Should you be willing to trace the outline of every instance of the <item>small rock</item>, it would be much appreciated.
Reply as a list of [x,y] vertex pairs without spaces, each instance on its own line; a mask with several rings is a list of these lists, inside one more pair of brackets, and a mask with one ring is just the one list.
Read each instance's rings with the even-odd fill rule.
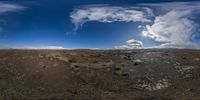
[[200,61],[200,58],[194,58],[194,61]]
[[73,63],[77,62],[75,58],[71,58],[73,59],[69,59],[70,64],[71,63]]
[[136,66],[142,63],[144,61],[139,60],[141,59],[136,59],[134,62],[135,67]]
[[79,66],[77,65],[75,65],[74,68],[79,68]]
[[113,70],[120,71],[122,69],[119,67],[117,67]]
[[46,66],[44,65],[41,67],[46,68]]
[[129,73],[122,73],[121,75],[127,77],[125,76],[129,76]]
[[186,90],[188,91],[192,91],[194,89],[190,88],[188,89]]
[[131,60],[131,56],[127,55],[128,56],[124,56],[123,59],[127,60]]
[[183,60],[184,58],[184,60],[188,58],[184,57],[182,57]]

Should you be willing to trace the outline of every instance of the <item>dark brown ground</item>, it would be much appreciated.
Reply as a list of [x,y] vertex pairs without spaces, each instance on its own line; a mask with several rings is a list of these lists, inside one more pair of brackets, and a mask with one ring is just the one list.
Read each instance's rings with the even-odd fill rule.
[[190,50],[150,50],[114,51],[107,51],[75,50],[5,50],[0,50],[0,100],[52,100],[92,100],[172,100],[189,100],[192,98],[196,100],[200,97],[200,51]]

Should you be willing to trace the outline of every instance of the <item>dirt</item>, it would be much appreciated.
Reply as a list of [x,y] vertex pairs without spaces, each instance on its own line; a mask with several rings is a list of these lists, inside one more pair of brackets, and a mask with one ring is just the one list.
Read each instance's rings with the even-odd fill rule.
[[169,49],[165,50],[155,50],[150,50],[0,50],[0,100],[81,100],[153,100],[187,100],[200,99],[200,51],[196,50],[173,50]]

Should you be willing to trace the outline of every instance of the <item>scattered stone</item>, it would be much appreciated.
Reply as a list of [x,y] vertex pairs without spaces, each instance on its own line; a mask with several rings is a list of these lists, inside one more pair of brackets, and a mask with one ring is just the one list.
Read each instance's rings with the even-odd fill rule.
[[114,75],[119,75],[119,72],[114,72]]
[[44,66],[43,64],[43,68],[46,68],[45,64]]
[[138,80],[138,84],[136,86],[142,89],[149,90],[150,91],[154,91],[163,89],[169,87],[170,85],[169,81],[166,79],[160,79],[162,80],[158,80],[157,82],[150,80]]
[[192,91],[193,89],[194,88],[191,88],[187,89],[187,91]]
[[142,64],[143,61],[139,59],[135,59],[137,60],[134,60],[134,65],[136,66]]
[[79,66],[77,65],[75,65],[74,68],[79,68]]
[[184,55],[184,57],[181,58],[185,60],[187,59]]
[[194,70],[194,66],[175,66],[175,69],[179,72],[183,74],[186,72],[188,72],[192,70],[193,68]]
[[129,76],[129,73],[122,73],[121,75],[125,77]]
[[91,56],[93,57],[97,58],[95,57],[100,57],[102,55],[98,54],[95,54]]
[[126,60],[131,60],[131,56],[129,55],[125,56],[122,58]]
[[56,58],[62,61],[69,62],[69,59],[66,57],[58,57]]
[[72,63],[76,63],[78,61],[74,58],[68,60],[70,61],[68,62]]
[[78,72],[80,70],[80,66],[76,64],[73,64],[71,65],[73,72]]
[[135,67],[136,66],[140,64],[137,62],[134,63]]
[[169,54],[167,53],[164,54],[165,56],[169,56]]
[[[109,99],[104,96],[109,96],[119,100],[133,99],[134,100],[147,99],[152,100],[165,100],[166,97],[171,97],[176,100],[177,98],[186,97],[198,97],[200,89],[198,88],[200,76],[199,72],[200,70],[199,64],[200,58],[198,52],[200,51],[194,51],[172,52],[156,50],[154,52],[142,50],[138,50],[134,54],[130,54],[132,50],[130,52],[122,51],[107,51],[103,52],[99,51],[89,52],[72,50],[72,51],[65,50],[63,51],[28,51],[13,52],[5,51],[9,53],[0,52],[0,83],[1,95],[8,97],[1,100],[7,99],[11,100],[29,98],[31,97],[41,99],[50,98],[65,97],[75,99],[84,98],[94,100],[98,97],[103,97],[98,100],[105,99]],[[102,55],[94,58],[90,55],[97,55]],[[187,56],[186,60],[182,60],[182,56]],[[123,57],[124,57],[130,60],[124,60]],[[39,86],[45,89],[38,89]],[[164,56],[165,52],[169,56]],[[54,53],[54,57],[50,55]],[[112,55],[116,53],[116,57]]]
[[194,61],[200,61],[200,58],[194,58]]
[[96,60],[94,60],[93,63],[98,63],[98,61]]
[[39,53],[39,58],[43,58],[44,56],[40,54]]
[[114,70],[116,71],[120,71],[122,69],[119,67],[115,67]]

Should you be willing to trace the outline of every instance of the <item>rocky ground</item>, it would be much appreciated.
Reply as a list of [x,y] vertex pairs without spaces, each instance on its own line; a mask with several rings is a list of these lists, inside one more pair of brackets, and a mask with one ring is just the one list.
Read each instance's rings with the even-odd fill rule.
[[0,100],[72,100],[137,100],[194,100],[200,99],[200,51],[196,50],[172,50],[167,50],[104,50],[32,50],[0,50]]

